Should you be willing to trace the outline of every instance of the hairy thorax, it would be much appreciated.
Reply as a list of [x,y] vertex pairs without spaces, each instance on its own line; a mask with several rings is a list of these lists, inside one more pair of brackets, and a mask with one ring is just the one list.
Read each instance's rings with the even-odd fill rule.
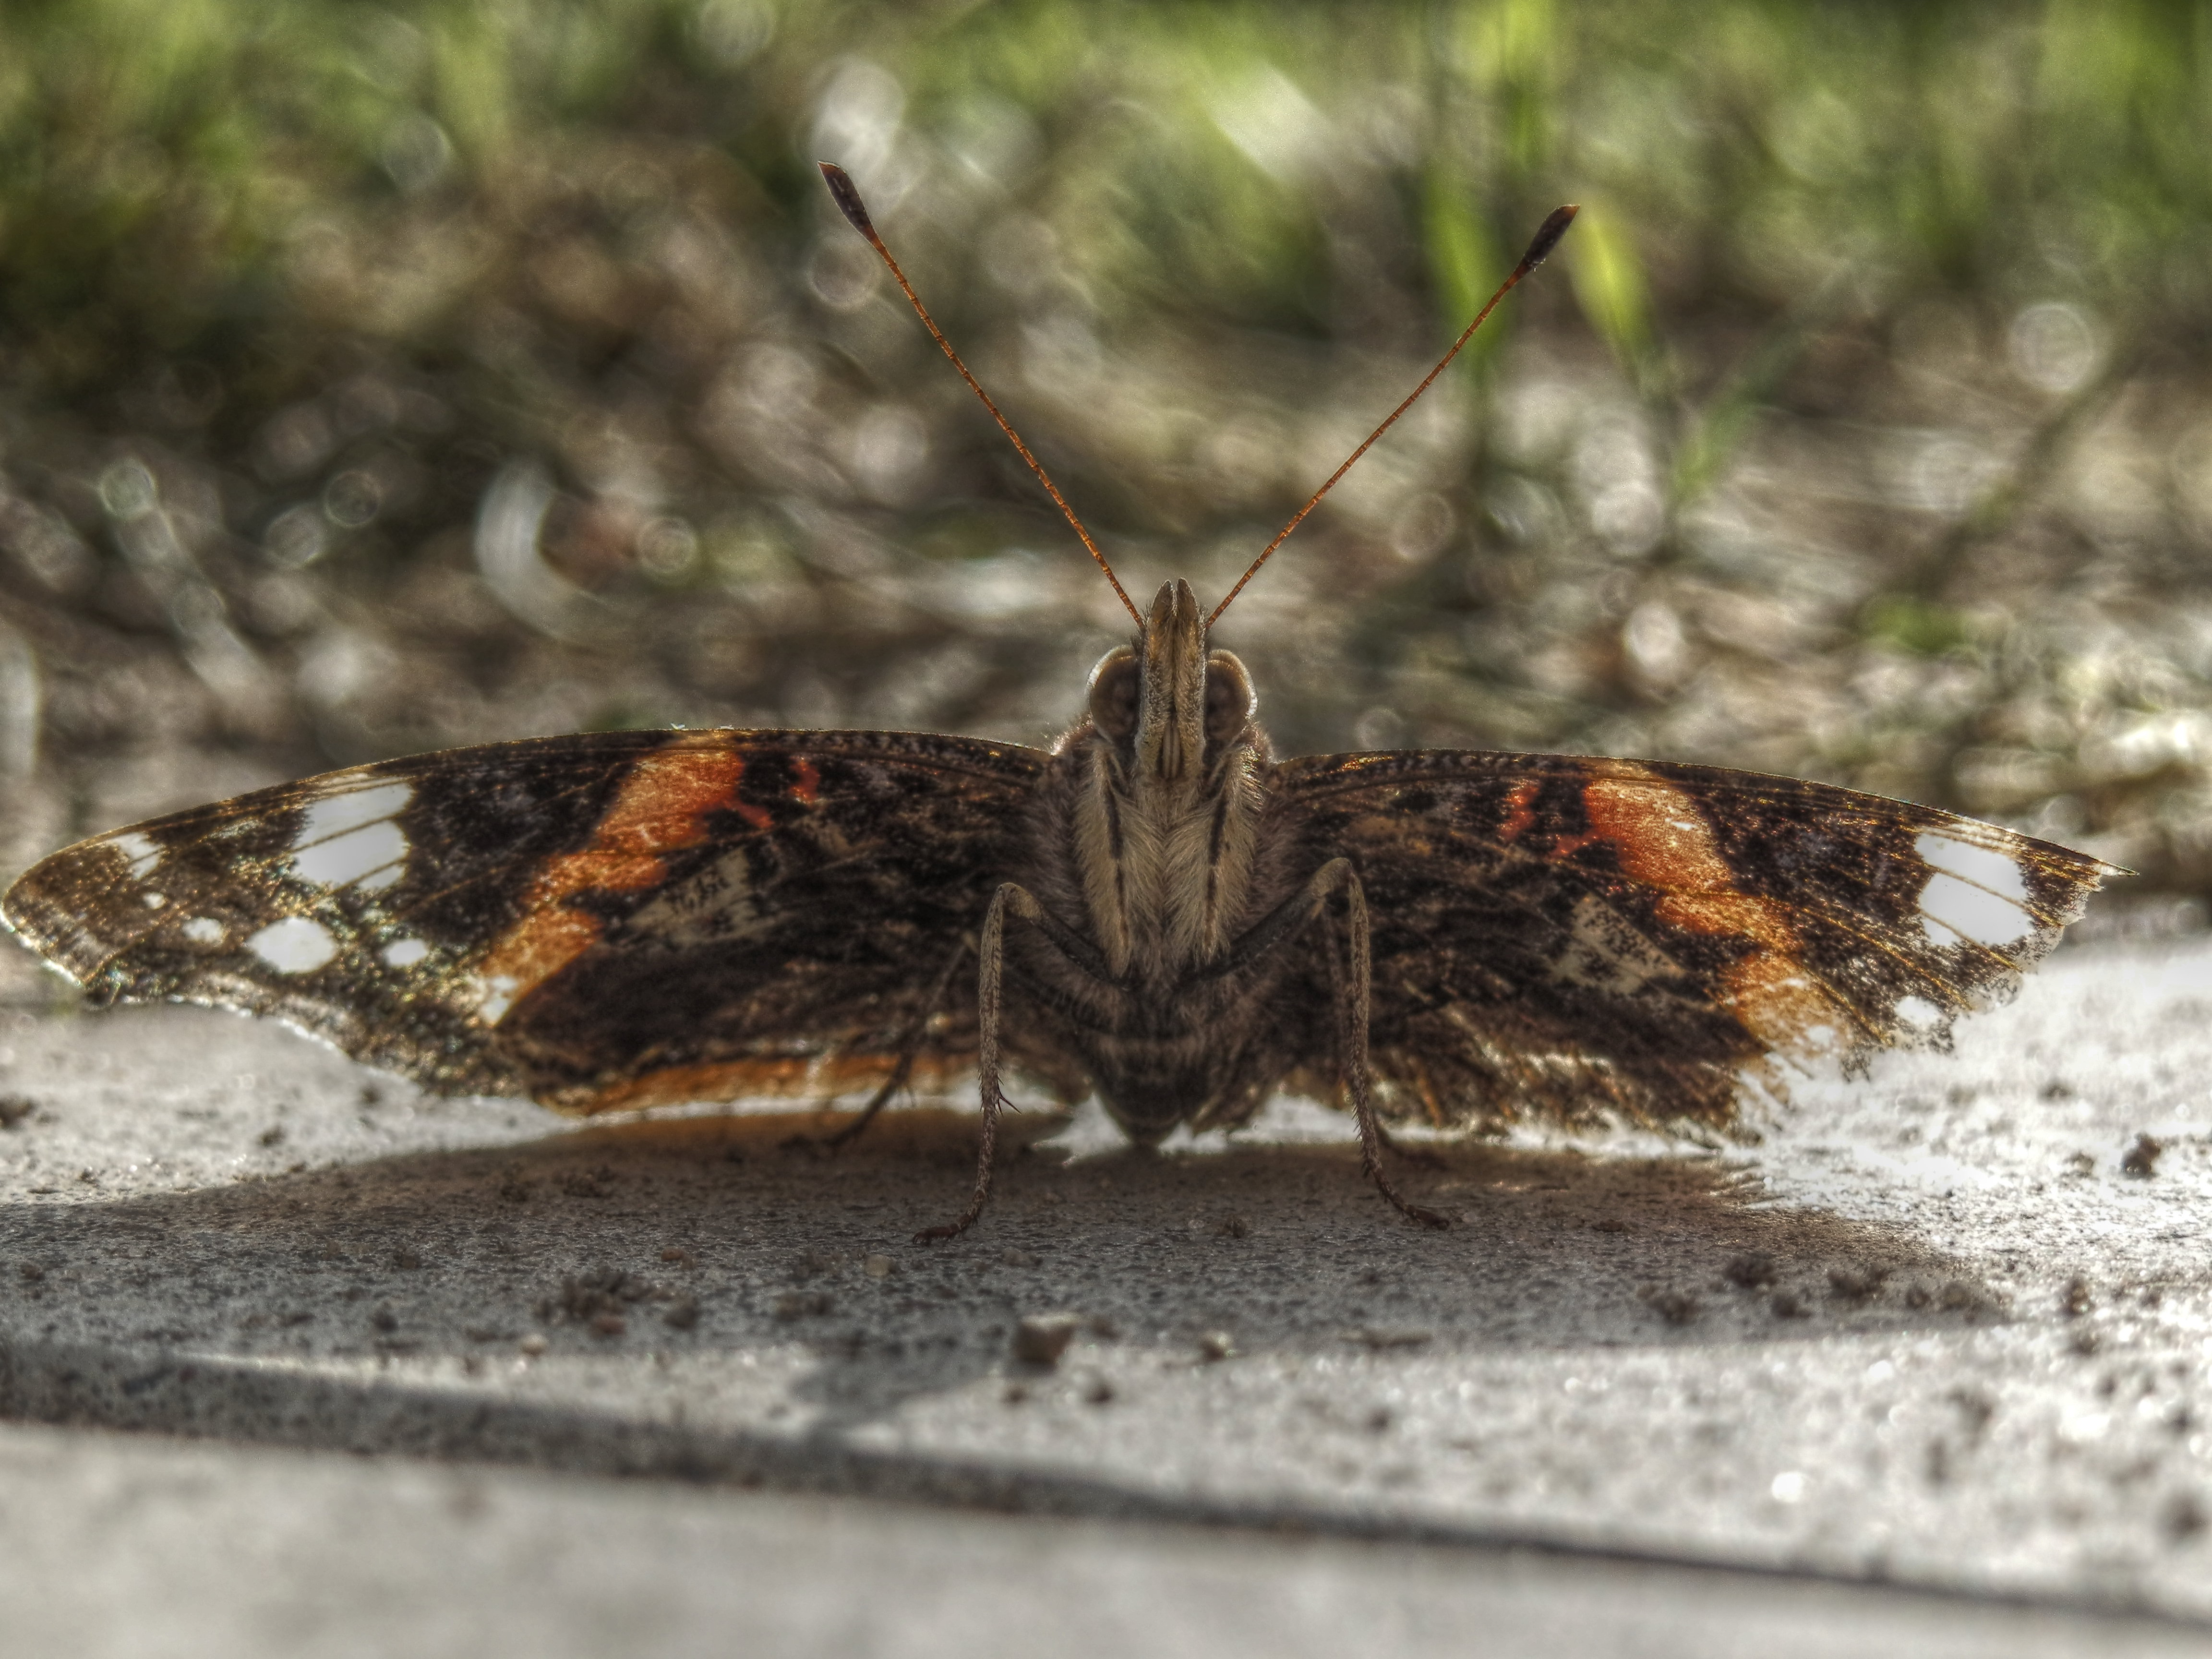
[[1265,737],[1252,721],[1249,686],[1234,659],[1221,652],[1207,665],[1207,718],[1186,726],[1182,753],[1170,738],[1147,745],[1140,720],[1119,718],[1107,679],[1118,667],[1110,656],[1094,679],[1093,714],[1063,738],[1037,805],[1024,884],[1053,917],[1097,949],[1089,968],[1037,938],[1025,939],[1008,959],[1012,984],[1042,1005],[1079,1054],[1109,1113],[1138,1142],[1154,1142],[1178,1123],[1234,1123],[1250,1115],[1276,1079],[1267,988],[1287,965],[1280,957],[1221,971],[1237,944],[1311,872],[1287,869],[1279,836],[1270,835],[1272,762]]

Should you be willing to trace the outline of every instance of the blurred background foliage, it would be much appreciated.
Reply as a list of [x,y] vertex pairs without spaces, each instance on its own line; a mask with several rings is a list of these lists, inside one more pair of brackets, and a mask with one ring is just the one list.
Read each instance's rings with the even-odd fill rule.
[[14,857],[149,812],[334,763],[492,737],[653,722],[930,726],[1039,742],[1075,712],[1089,663],[1127,629],[1107,588],[823,195],[813,160],[842,161],[920,289],[1141,597],[1176,574],[1213,594],[1424,370],[1560,200],[1585,206],[1559,257],[1507,302],[1471,351],[1291,541],[1218,632],[1251,664],[1282,750],[1445,744],[1664,756],[1801,773],[1970,811],[2106,854],[2184,900],[2212,886],[2212,25],[2205,7],[2136,0],[1832,6],[1807,0],[1440,0],[1408,4],[847,3],[841,0],[14,0],[0,11],[0,774]]

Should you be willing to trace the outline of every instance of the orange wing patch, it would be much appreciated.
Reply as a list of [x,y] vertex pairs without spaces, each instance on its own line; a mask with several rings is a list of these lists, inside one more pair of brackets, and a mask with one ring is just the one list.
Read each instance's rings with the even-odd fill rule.
[[1628,876],[1662,894],[1655,908],[1659,920],[1690,933],[1740,937],[1758,947],[1725,970],[1723,1000],[1748,1032],[1771,1049],[1808,1059],[1837,1052],[1856,1022],[1849,1007],[1799,964],[1800,942],[1785,906],[1740,891],[1705,820],[1692,800],[1675,786],[1624,766],[1612,776],[1586,785],[1583,793],[1592,837],[1613,844]]
[[652,885],[665,874],[663,854],[696,844],[704,838],[706,813],[737,805],[734,792],[743,771],[743,759],[716,733],[678,738],[638,762],[587,847],[552,860],[538,872],[524,901],[525,918],[494,944],[476,969],[485,988],[478,1012],[486,1023],[495,1024],[513,1004],[566,966],[598,940],[601,926],[596,919],[567,906],[567,899],[586,890],[631,890]]
[[1508,811],[1498,831],[1498,839],[1508,843],[1513,842],[1534,823],[1534,805],[1540,788],[1535,779],[1523,779],[1513,785],[1507,796]]
[[[664,1105],[823,1093],[878,1085],[897,1065],[893,1055],[762,1058],[672,1066],[599,1086],[581,1085],[540,1098],[540,1103],[571,1115],[595,1115]],[[908,1084],[919,1092],[932,1092],[972,1071],[972,1059],[922,1054],[909,1067]]]

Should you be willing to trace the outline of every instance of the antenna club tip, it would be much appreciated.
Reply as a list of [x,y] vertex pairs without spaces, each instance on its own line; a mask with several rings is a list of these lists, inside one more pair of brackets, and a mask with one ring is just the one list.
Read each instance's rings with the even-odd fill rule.
[[872,223],[856,186],[848,173],[836,163],[824,161],[817,163],[835,202],[848,222],[872,244],[878,240]]
[[1553,210],[1540,228],[1513,275],[1515,282],[1532,271],[1554,250],[1579,211],[1579,204],[1566,204]]

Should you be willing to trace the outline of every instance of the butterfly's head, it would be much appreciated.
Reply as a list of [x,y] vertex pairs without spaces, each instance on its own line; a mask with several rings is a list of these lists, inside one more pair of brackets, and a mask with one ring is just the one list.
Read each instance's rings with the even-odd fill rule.
[[1214,770],[1213,763],[1250,729],[1257,702],[1249,674],[1232,653],[1206,649],[1206,629],[1194,595],[1187,582],[1177,579],[1161,586],[1134,645],[1118,647],[1102,659],[1090,679],[1089,708],[1093,726],[1133,760],[1135,774],[1146,781],[1172,785],[1197,781]]

